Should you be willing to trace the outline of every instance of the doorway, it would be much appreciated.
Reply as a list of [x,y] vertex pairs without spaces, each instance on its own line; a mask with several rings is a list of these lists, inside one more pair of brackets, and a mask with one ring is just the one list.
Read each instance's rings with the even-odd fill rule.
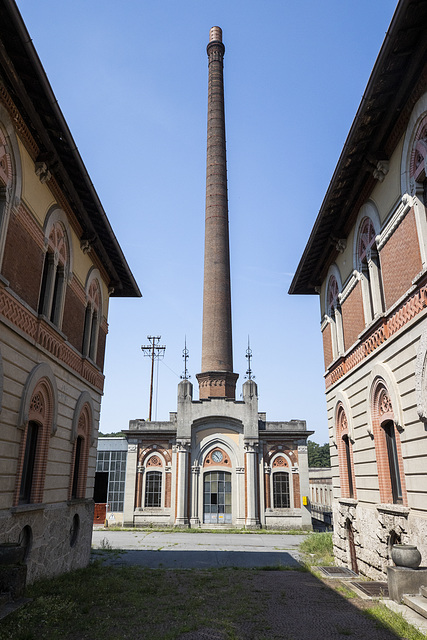
[[203,522],[209,524],[232,524],[231,485],[231,473],[222,471],[213,471],[204,474]]

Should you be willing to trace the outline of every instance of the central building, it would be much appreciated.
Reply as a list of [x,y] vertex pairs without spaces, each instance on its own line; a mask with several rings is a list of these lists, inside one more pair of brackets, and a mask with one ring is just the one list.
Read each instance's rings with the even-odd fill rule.
[[193,385],[187,378],[179,383],[177,410],[171,413],[169,421],[159,422],[132,420],[125,434],[128,442],[124,520],[124,526],[145,526],[149,524],[198,527],[203,526],[309,528],[311,523],[308,495],[307,437],[313,433],[306,430],[306,421],[268,422],[265,413],[259,413],[257,386],[251,378],[243,384],[241,401],[235,401],[238,375],[233,370],[228,208],[223,70],[224,48],[221,28],[212,27],[206,52],[209,60],[205,240],[202,360],[201,371],[197,376],[199,387],[199,400],[193,400]]

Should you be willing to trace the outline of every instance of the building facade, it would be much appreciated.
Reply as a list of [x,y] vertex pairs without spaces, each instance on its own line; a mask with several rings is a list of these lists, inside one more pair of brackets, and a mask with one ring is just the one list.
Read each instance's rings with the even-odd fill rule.
[[186,379],[179,384],[177,411],[171,414],[168,422],[130,421],[129,430],[125,432],[128,444],[124,521],[124,526],[145,526],[152,523],[169,526],[214,527],[219,526],[255,528],[259,527],[292,529],[311,528],[311,517],[307,498],[309,490],[308,481],[307,437],[313,432],[307,431],[305,421],[267,422],[265,414],[258,412],[257,386],[252,379],[243,383],[243,399],[239,401],[222,398],[193,399],[193,385]]
[[104,381],[103,370],[109,296],[139,296],[139,291],[95,192],[14,1],[1,0],[0,8],[0,426],[0,542],[19,542],[25,547],[29,581],[86,565],[89,560],[93,514],[93,489],[99,413]]
[[207,51],[209,64],[205,243],[203,314],[202,369],[197,376],[200,400],[193,400],[193,385],[185,378],[178,386],[177,411],[170,414],[170,420],[163,422],[132,420],[125,434],[128,440],[124,525],[144,526],[150,523],[180,526],[202,526],[311,528],[311,521],[308,500],[307,437],[313,432],[307,431],[305,421],[267,422],[265,414],[258,412],[257,387],[248,369],[248,379],[243,385],[243,400],[235,400],[237,375],[233,370],[230,273],[223,70],[224,47],[220,27],[212,27]]
[[325,378],[334,492],[334,548],[337,562],[374,578],[382,578],[390,559],[392,545],[398,542],[418,545],[425,563],[427,556],[427,394],[426,364],[427,344],[427,198],[426,164],[427,158],[427,8],[425,3],[402,0],[398,4],[308,243],[291,286],[290,294],[319,294],[325,363]]

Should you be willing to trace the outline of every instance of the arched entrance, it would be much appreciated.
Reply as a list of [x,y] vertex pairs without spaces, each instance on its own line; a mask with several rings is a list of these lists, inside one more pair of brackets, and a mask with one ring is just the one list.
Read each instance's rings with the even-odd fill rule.
[[203,523],[208,524],[232,524],[231,476],[231,472],[219,471],[212,471],[204,474],[203,519]]

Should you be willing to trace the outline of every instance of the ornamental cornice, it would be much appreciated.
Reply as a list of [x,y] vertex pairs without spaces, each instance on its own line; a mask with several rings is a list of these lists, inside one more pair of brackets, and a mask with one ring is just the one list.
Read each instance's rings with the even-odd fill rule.
[[407,194],[404,194],[400,202],[397,206],[389,222],[377,237],[376,241],[377,249],[381,250],[391,237],[407,214],[411,209],[413,205],[413,198]]

